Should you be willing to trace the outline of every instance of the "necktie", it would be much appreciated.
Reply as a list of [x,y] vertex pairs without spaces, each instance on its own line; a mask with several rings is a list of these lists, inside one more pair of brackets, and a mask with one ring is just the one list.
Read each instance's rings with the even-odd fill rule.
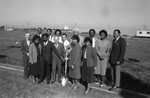
[[46,44],[48,43],[44,42],[44,46],[48,45]]
[[86,59],[86,55],[87,49],[86,47],[84,54],[84,59]]
[[92,38],[92,47],[95,47],[95,40],[96,39]]
[[58,44],[55,44],[56,49],[58,46]]

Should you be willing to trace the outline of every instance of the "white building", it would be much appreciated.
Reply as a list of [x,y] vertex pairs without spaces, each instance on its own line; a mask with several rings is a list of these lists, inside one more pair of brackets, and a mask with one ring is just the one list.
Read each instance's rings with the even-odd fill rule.
[[150,30],[146,31],[147,30],[139,30],[138,32],[137,30],[136,36],[139,37],[150,37]]
[[68,29],[69,31],[69,27],[68,26],[64,26],[64,28],[63,29],[67,31]]
[[12,31],[15,30],[11,27],[5,27],[5,31]]

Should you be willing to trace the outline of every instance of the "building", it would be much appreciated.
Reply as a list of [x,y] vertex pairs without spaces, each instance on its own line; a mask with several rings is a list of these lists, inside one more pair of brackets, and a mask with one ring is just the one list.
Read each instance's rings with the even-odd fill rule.
[[150,30],[139,30],[138,32],[137,30],[136,37],[149,37],[150,39]]

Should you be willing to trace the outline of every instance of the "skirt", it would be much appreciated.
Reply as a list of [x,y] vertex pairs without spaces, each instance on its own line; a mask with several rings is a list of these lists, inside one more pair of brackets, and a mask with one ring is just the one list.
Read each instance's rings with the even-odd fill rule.
[[69,70],[68,74],[70,78],[76,79],[80,79],[81,77],[81,72],[80,67],[74,67],[74,68],[73,70],[70,66],[69,69]]
[[88,67],[87,65],[87,61],[85,60],[83,61],[82,72],[82,78],[81,79],[86,82],[91,83],[95,82],[94,81],[94,67]]
[[35,63],[33,64],[29,64],[29,74],[35,76],[41,75],[40,74],[40,64],[39,63]]

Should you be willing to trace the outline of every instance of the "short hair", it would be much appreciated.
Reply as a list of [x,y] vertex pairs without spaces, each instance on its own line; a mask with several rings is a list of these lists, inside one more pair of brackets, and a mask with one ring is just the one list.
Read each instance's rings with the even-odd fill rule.
[[78,35],[74,35],[70,38],[72,39],[75,40],[73,39],[77,40],[78,44],[80,40],[80,39]]
[[75,31],[79,32],[79,29],[78,28],[74,28],[73,31],[74,33]]
[[42,39],[37,35],[34,35],[32,39],[33,43],[36,39],[40,39],[38,40]]
[[52,32],[52,29],[48,28],[47,31],[48,33],[48,31]]
[[56,29],[54,33],[56,36],[56,32],[59,32],[60,33],[59,37],[60,36],[62,32],[61,31],[60,29]]
[[107,38],[108,34],[106,30],[101,30],[99,33],[100,36],[103,32]]
[[90,42],[91,45],[92,43],[92,39],[89,37],[85,37],[84,42],[84,43],[89,42]]
[[36,29],[39,30],[39,29],[42,30],[42,29],[43,28],[39,27]]
[[115,29],[114,32],[116,32],[117,30],[118,34],[121,34],[121,31],[119,29]]
[[90,29],[89,32],[89,34],[92,30],[93,31],[95,35],[96,31],[94,29]]
[[30,32],[26,32],[25,35],[26,37],[27,34],[31,35]]
[[49,37],[49,34],[48,33],[44,33],[43,35],[42,33],[42,39],[44,36]]
[[59,41],[59,36],[54,36],[54,40],[55,39],[57,38]]
[[65,33],[61,34],[64,35],[67,37],[67,34]]

